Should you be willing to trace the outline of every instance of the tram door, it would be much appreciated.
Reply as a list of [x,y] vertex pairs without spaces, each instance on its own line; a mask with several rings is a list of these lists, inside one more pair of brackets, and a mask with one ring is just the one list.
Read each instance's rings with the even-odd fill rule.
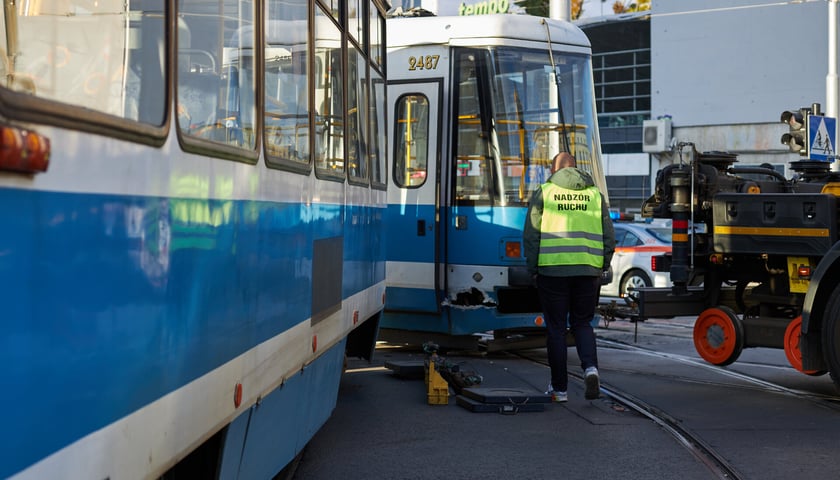
[[[489,330],[490,318],[497,312],[512,313],[504,310],[500,287],[504,289],[518,281],[524,269],[524,260],[521,255],[521,242],[528,197],[535,184],[524,164],[523,152],[528,141],[524,131],[523,108],[527,82],[509,76],[494,74],[494,64],[488,49],[453,48],[453,112],[449,121],[452,131],[451,160],[446,172],[451,177],[448,200],[444,208],[446,280],[445,287],[451,303],[465,308],[457,308],[458,319],[452,319],[458,334]],[[475,306],[498,307],[494,309],[474,309]],[[517,273],[516,280],[509,277],[514,269]]]
[[[439,224],[437,193],[440,150],[441,80],[389,83],[388,97],[392,107],[389,113],[393,126],[390,153],[394,172],[389,183],[387,230],[388,234],[386,310],[410,314],[402,316],[404,321],[423,323],[441,321],[427,314],[440,312],[440,277]],[[431,325],[413,324],[400,327],[421,330],[437,328]],[[423,314],[412,317],[411,313]]]

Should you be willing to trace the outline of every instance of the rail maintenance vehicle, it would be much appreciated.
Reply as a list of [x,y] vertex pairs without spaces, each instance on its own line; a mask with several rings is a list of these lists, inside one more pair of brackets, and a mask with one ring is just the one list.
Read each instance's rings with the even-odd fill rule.
[[781,121],[791,126],[781,141],[804,158],[790,163],[793,174],[790,179],[766,166],[737,166],[737,155],[721,152],[699,153],[692,143],[678,143],[679,160],[658,171],[653,195],[642,204],[642,216],[672,219],[673,245],[671,254],[653,258],[654,269],[670,271],[673,286],[664,288],[640,288],[636,293],[640,318],[697,315],[693,333],[694,344],[701,357],[712,364],[725,365],[735,362],[745,347],[783,348],[790,363],[808,376],[829,373],[836,386],[840,386],[840,244],[838,238],[840,172],[832,171],[833,148],[823,127],[834,120],[820,115],[820,104],[782,113]]

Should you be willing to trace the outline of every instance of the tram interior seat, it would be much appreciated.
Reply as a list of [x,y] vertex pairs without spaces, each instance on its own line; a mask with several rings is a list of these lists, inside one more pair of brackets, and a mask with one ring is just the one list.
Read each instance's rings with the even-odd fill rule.
[[217,110],[221,84],[221,79],[217,66],[217,61],[213,54],[206,50],[192,48],[190,26],[180,17],[178,23],[178,86],[177,90],[178,100],[178,122],[181,129],[198,136],[209,137],[213,130],[219,116]]
[[[212,129],[216,125],[218,117],[218,100],[221,83],[220,77],[214,72],[202,73],[185,72],[179,74],[178,98],[179,102],[179,124],[182,129],[191,132],[196,133],[208,127]],[[199,136],[207,136],[200,133]]]

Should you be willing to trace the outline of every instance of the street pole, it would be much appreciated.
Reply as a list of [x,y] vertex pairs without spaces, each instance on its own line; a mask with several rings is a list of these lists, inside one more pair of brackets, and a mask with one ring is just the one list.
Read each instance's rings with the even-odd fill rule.
[[550,0],[550,5],[549,18],[553,19],[557,19],[567,21],[571,21],[570,0]]
[[[838,66],[837,58],[838,26],[838,0],[828,0],[828,72],[826,76],[826,97],[825,116],[830,117],[837,118],[838,110],[838,74],[837,70]],[[834,161],[831,169],[834,171],[840,171],[840,162]],[[835,139],[837,138],[835,130]]]

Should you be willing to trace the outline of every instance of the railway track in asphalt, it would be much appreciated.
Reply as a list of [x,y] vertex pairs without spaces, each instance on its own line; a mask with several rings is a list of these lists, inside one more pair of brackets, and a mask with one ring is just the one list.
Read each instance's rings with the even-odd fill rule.
[[[775,375],[791,373],[790,367],[754,362],[738,362],[738,369],[769,373],[767,378],[709,364],[691,355],[659,351],[652,347],[640,346],[598,337],[599,351],[613,350],[641,359],[637,361],[622,361],[602,369],[601,396],[647,418],[668,433],[702,463],[716,478],[727,479],[753,478],[753,475],[743,473],[743,469],[752,469],[755,465],[745,465],[733,446],[733,442],[720,440],[719,433],[726,430],[727,422],[714,417],[722,415],[719,404],[724,404],[724,413],[738,419],[742,408],[749,408],[754,399],[789,405],[785,414],[794,418],[794,429],[808,430],[807,425],[835,422],[840,411],[840,398],[836,395],[794,388],[769,379]],[[650,381],[676,389],[690,389],[698,392],[695,405],[688,408],[683,404],[665,402],[660,395],[633,386],[636,382],[626,380],[643,377]],[[654,336],[666,335],[678,338],[691,338],[691,328],[686,325],[655,325],[646,334]],[[547,366],[546,357],[536,352],[520,351],[510,353],[528,361]],[[769,419],[766,424],[756,425],[755,430],[771,429],[766,435],[777,441],[777,434],[784,436],[785,428],[780,428],[779,433],[773,431],[773,421]],[[808,411],[800,426],[795,417],[797,410]],[[569,376],[582,384],[582,375],[570,371]],[[810,439],[806,436],[802,446],[809,448]],[[772,418],[775,412],[767,411],[767,417]],[[610,382],[622,376],[624,381]],[[706,418],[711,420],[698,422],[697,418]],[[703,435],[711,435],[711,441]],[[660,366],[651,370],[653,364]]]
[[[724,380],[739,380],[738,384],[721,380],[717,381],[659,372],[655,373],[645,372],[646,375],[656,375],[676,381],[719,386],[785,395],[814,403],[822,407],[840,412],[840,398],[836,395],[830,395],[810,392],[792,388],[751,375],[713,365],[701,360],[685,355],[658,351],[651,349],[603,339],[598,339],[599,348],[609,348],[629,350],[641,355],[646,355],[688,365],[711,372],[724,377]],[[740,362],[739,366],[752,365],[767,368],[788,368],[764,365],[753,362]],[[630,369],[620,369],[612,368],[612,372],[637,373],[637,371]]]
[[[602,381],[601,386],[601,394],[610,400],[649,419],[668,433],[681,445],[696,457],[698,461],[707,467],[712,474],[721,479],[739,480],[745,477],[719,453],[704,441],[700,436],[685,428],[679,420],[630,393],[610,385]],[[511,353],[525,360],[548,366],[548,362],[542,359],[530,356],[526,353],[520,352]],[[583,383],[583,376],[569,371],[569,377]]]
[[[838,478],[840,467],[836,463],[836,432],[840,430],[837,399],[827,394],[833,386],[828,378],[812,379],[784,366],[778,353],[765,348],[748,351],[746,361],[718,368],[691,356],[691,342],[677,337],[663,342],[645,336],[639,346],[598,338],[602,391],[601,400],[583,400],[582,377],[570,371],[569,402],[553,406],[540,415],[473,415],[416,401],[420,387],[390,375],[380,386],[382,376],[357,373],[346,379],[344,407],[323,434],[325,439],[304,464],[300,479],[341,478],[348,475],[369,478],[430,478],[426,475],[405,477],[407,471],[419,472],[431,465],[442,466],[442,452],[430,447],[430,438],[435,445],[469,446],[470,460],[455,454],[447,472],[448,478],[502,478],[498,472],[510,472],[509,458],[532,458],[515,466],[520,478],[539,478],[547,467],[540,452],[560,434],[568,446],[579,446],[573,435],[579,430],[586,442],[574,458],[593,459],[605,478],[696,478],[784,480],[790,478]],[[473,370],[485,377],[487,387],[545,391],[547,376],[545,348],[448,355],[463,371]],[[358,449],[336,447],[340,438],[349,446],[359,445],[361,431],[366,441],[379,441],[361,464]],[[397,360],[423,358],[422,349],[410,354],[396,348],[392,355]],[[505,436],[507,455],[492,453],[499,443],[492,432]],[[398,466],[387,460],[402,451],[411,451]],[[431,424],[439,427],[433,436],[427,430]]]

